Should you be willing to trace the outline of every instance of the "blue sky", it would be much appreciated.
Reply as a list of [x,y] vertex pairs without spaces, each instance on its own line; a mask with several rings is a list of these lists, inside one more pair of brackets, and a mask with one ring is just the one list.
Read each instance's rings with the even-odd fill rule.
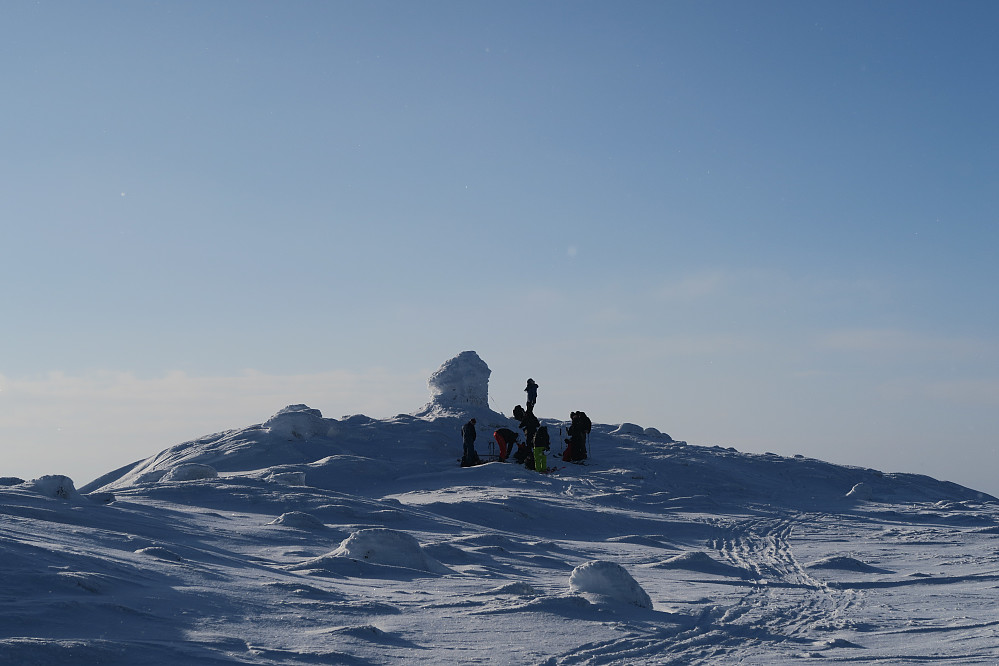
[[79,482],[203,433],[260,422],[287,404],[305,402],[332,417],[361,412],[378,417],[413,411],[427,401],[426,376],[463,349],[475,349],[492,368],[491,397],[502,412],[521,401],[527,376],[540,382],[540,415],[560,418],[580,408],[598,422],[653,425],[680,439],[935,476],[999,494],[994,477],[999,407],[996,247],[999,237],[999,49],[994,38],[999,9],[993,2],[51,2],[5,3],[0,38],[5,127],[0,146],[0,276],[3,280],[0,382],[0,475],[69,474]]

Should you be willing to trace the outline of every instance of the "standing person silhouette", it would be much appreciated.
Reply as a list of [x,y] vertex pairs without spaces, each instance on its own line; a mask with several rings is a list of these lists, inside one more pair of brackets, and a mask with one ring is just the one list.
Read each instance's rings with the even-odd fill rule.
[[[532,406],[529,402],[527,411],[519,405],[515,406],[513,410],[513,417],[518,420],[520,429],[525,433],[526,444],[526,450],[533,452],[535,445],[535,437],[541,423],[533,413]],[[529,456],[524,462],[527,467],[533,469],[534,461],[533,456]]]
[[476,418],[471,418],[467,423],[462,426],[461,432],[463,443],[463,455],[461,461],[461,467],[469,467],[479,464],[480,460],[474,447],[474,443],[476,439]]
[[531,377],[527,381],[527,387],[524,389],[527,394],[527,401],[528,409],[531,410],[536,403],[537,399],[538,384]]

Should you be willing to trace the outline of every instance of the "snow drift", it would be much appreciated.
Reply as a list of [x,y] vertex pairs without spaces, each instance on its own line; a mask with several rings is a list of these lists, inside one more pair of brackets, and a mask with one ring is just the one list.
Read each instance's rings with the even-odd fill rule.
[[606,561],[591,561],[574,568],[570,576],[570,588],[574,591],[638,606],[642,608],[652,608],[651,598],[632,576],[618,563]]

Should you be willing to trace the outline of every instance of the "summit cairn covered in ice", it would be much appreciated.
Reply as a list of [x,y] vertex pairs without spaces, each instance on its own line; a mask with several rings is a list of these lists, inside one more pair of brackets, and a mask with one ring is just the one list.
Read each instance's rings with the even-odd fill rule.
[[428,379],[428,385],[431,395],[431,400],[422,411],[427,413],[440,412],[461,412],[488,409],[488,382],[491,370],[475,351],[464,351],[444,362]]

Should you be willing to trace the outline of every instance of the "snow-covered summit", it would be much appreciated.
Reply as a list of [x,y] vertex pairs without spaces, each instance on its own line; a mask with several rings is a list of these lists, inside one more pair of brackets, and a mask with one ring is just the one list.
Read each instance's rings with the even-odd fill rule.
[[798,663],[801,659],[909,663],[931,654],[940,663],[993,663],[995,648],[995,536],[999,531],[999,504],[989,495],[926,477],[836,465],[808,458],[746,453],[729,448],[689,445],[637,424],[594,424],[585,466],[562,462],[558,455],[566,422],[544,418],[552,436],[551,473],[541,474],[509,462],[460,468],[461,425],[472,414],[479,420],[477,450],[488,455],[493,428],[486,405],[488,369],[472,351],[448,361],[429,383],[434,397],[425,412],[380,419],[359,415],[333,419],[302,403],[285,407],[261,423],[201,437],[116,470],[76,491],[68,477],[50,476],[28,482],[0,476],[0,572],[8,587],[0,614],[0,664],[219,664],[414,663],[581,664]]
[[[488,408],[488,365],[473,351],[465,351],[445,362],[428,380],[432,400],[420,411],[380,420],[359,414],[338,419],[324,417],[321,411],[301,403],[285,407],[260,424],[209,435],[177,445],[105,475],[80,489],[82,493],[115,491],[139,485],[239,476],[334,490],[362,490],[365,486],[396,482],[418,469],[437,474],[456,467],[461,451],[461,425],[471,416],[477,417],[477,452],[488,458],[495,428],[517,428],[516,422]],[[797,506],[820,506],[878,499],[922,501],[978,499],[986,496],[954,484],[909,474],[889,474],[806,459],[744,453],[718,447],[686,446],[655,429],[627,423],[612,425],[596,422],[590,440],[591,463],[609,465],[670,496],[702,496],[716,503],[779,502]],[[543,417],[553,441],[549,464],[558,466],[568,423]],[[509,463],[501,476],[522,475],[525,470]]]

